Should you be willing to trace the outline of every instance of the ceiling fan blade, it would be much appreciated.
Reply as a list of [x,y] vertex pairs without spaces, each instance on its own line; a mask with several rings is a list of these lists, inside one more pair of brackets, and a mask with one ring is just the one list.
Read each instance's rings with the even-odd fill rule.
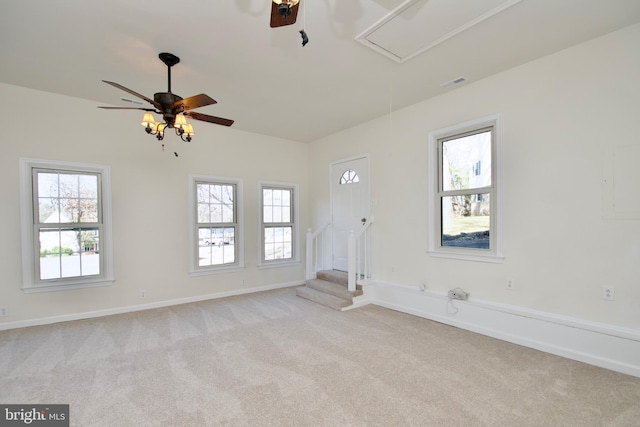
[[155,106],[156,108],[160,108],[161,106],[151,99],[134,91],[114,82],[103,80],[102,81],[104,82],[115,87],[124,91],[130,94],[146,101]]
[[234,122],[234,120],[227,119],[208,115],[195,112],[185,112],[184,115],[192,119],[221,125],[226,126],[231,126]]
[[290,8],[291,12],[288,16],[283,17],[278,10],[279,6],[272,1],[271,3],[272,7],[271,10],[270,27],[274,28],[289,25],[294,24],[296,21],[299,5],[299,3],[297,3]]
[[118,107],[104,106],[100,106],[97,108],[107,109],[111,109],[130,110],[138,110],[149,111],[158,113],[155,109],[151,108],[133,107]]
[[200,94],[187,98],[183,99],[175,103],[174,107],[181,105],[183,106],[185,111],[186,111],[204,106],[215,104],[218,102],[213,99],[205,94]]

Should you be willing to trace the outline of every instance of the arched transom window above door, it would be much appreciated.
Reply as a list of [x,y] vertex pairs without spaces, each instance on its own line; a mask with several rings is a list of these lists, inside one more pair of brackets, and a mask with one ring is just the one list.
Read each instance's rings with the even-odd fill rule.
[[355,171],[351,169],[345,171],[342,175],[340,179],[340,184],[347,184],[358,183],[360,180],[356,171]]

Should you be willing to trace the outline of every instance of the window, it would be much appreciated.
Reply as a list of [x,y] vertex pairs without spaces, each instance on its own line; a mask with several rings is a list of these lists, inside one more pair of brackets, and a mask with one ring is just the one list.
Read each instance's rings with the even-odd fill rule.
[[261,188],[262,214],[261,218],[262,244],[261,258],[263,265],[274,264],[280,265],[287,262],[297,261],[297,245],[295,244],[297,235],[295,215],[297,211],[295,207],[295,195],[297,190],[295,185],[262,183]]
[[105,166],[27,159],[20,159],[21,175],[22,230],[23,238],[23,291],[28,292],[68,289],[109,284],[113,281],[111,247],[110,169]]
[[499,115],[487,118],[433,132],[429,136],[430,173],[429,218],[429,253],[434,256],[438,256],[489,262],[502,262],[500,211],[499,207],[500,169],[499,159],[500,123]]
[[241,181],[230,178],[224,178],[197,176],[190,176],[190,190],[191,254],[190,273],[200,274],[239,268],[243,266],[241,247],[241,233],[240,226],[242,191]]
[[340,180],[340,184],[350,184],[359,182],[359,176],[358,176],[356,171],[350,169],[346,171],[345,171],[341,177]]

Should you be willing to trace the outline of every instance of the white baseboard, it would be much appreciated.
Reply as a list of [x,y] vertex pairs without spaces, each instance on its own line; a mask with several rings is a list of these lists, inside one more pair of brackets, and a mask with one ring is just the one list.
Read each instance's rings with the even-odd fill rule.
[[450,302],[446,293],[420,289],[416,287],[399,284],[378,282],[365,288],[368,302],[395,310],[418,316],[542,351],[626,374],[640,377],[640,331],[578,319],[520,307],[479,300],[457,301]]
[[0,323],[0,331],[5,330],[63,322],[68,321],[79,320],[146,310],[215,299],[276,289],[289,287],[303,285],[305,281],[295,281],[284,283],[243,289],[176,299],[161,301],[138,305],[120,307],[109,309],[55,316],[4,323]]

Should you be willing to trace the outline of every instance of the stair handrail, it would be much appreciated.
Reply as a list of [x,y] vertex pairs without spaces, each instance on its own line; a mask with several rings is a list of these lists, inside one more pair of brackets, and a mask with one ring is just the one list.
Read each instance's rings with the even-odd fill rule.
[[[375,217],[371,216],[369,219],[363,218],[363,226],[356,232],[350,229],[348,237],[348,290],[353,293],[361,277],[366,279],[370,277],[369,266],[370,247],[368,230],[375,221]],[[360,271],[361,264],[363,271]]]
[[318,259],[321,254],[318,250],[318,237],[331,225],[331,221],[329,219],[314,231],[310,227],[307,231],[306,240],[306,258],[305,279],[308,280],[312,279],[317,271]]

